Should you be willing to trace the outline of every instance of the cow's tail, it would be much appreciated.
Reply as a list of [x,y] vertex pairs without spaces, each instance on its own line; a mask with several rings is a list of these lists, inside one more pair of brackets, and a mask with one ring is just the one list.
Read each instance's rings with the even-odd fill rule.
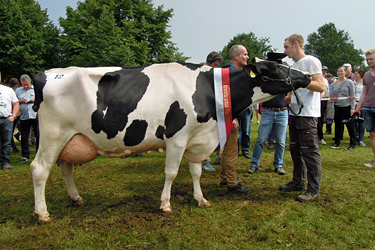
[[37,112],[39,109],[40,105],[43,101],[43,89],[46,83],[46,76],[44,72],[42,72],[37,74],[36,74],[33,79],[33,82],[35,94],[35,98],[33,107],[32,107],[35,112]]

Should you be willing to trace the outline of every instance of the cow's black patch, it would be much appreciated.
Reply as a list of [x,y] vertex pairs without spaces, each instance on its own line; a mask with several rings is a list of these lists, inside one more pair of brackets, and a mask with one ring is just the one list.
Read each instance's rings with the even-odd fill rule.
[[171,138],[176,133],[184,127],[186,123],[187,114],[185,113],[183,109],[181,109],[179,104],[176,100],[170,107],[169,111],[167,112],[165,120],[165,124],[166,128],[165,135],[167,138]]
[[180,108],[178,101],[175,101],[170,107],[166,115],[165,120],[165,127],[161,126],[158,127],[155,136],[160,139],[163,139],[163,135],[164,135],[168,138],[172,137],[180,130],[186,125],[186,121],[187,115],[182,108]]
[[137,145],[141,143],[145,137],[146,129],[147,131],[148,123],[144,120],[134,120],[131,124],[126,130],[125,136],[124,139],[124,145],[127,146],[133,146]]
[[190,69],[191,70],[193,70],[194,71],[203,66],[202,64],[197,64],[187,63],[183,63],[185,64],[181,64],[183,65]]
[[141,67],[137,68],[128,68],[113,72],[106,73],[99,81],[97,95],[97,110],[92,113],[92,128],[95,133],[99,133],[102,131],[106,133],[108,139],[114,138],[119,131],[123,131],[128,121],[128,115],[136,109],[138,103],[144,95],[149,84],[149,79],[142,71],[145,67]]
[[164,139],[163,137],[165,130],[166,129],[162,126],[158,126],[158,127],[156,131],[155,136],[159,139],[163,140]]
[[44,72],[43,72],[36,74],[33,79],[34,90],[35,94],[35,98],[34,102],[33,107],[32,107],[35,112],[37,112],[41,103],[43,102],[43,89],[46,83],[47,76],[46,76]]
[[200,72],[197,78],[196,85],[196,90],[192,97],[195,112],[197,113],[197,121],[201,123],[208,122],[209,118],[217,119],[216,117],[215,96],[214,89],[213,70],[206,72]]

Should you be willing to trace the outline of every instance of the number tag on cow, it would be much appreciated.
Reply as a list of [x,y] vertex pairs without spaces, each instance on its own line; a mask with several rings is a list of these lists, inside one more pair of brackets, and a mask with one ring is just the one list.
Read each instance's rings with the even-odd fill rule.
[[48,79],[59,80],[66,78],[68,75],[66,74],[47,74],[47,77]]

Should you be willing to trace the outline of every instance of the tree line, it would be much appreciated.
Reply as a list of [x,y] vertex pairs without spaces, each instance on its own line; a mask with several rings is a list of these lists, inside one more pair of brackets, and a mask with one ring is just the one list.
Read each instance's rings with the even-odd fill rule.
[[[73,66],[87,67],[104,66],[113,66],[128,67],[167,62],[185,62],[189,57],[183,55],[171,40],[171,33],[167,30],[169,21],[173,16],[173,9],[163,10],[163,6],[154,6],[151,0],[87,0],[78,2],[77,8],[66,7],[66,18],[59,17],[60,28],[53,24],[47,14],[35,0],[1,0],[0,6],[0,69],[4,80],[26,73],[31,75],[50,68]],[[328,23],[319,28],[317,32],[308,36],[305,48],[307,53],[318,57],[329,69],[335,69],[346,61],[356,66],[363,66],[363,51],[354,48],[354,44],[347,32],[337,29],[333,23]],[[275,51],[269,43],[269,38],[257,38],[253,32],[237,34],[223,49],[224,62],[229,61],[228,53],[231,46],[235,44],[243,44],[248,50],[250,57],[256,56],[263,59],[268,52]]]

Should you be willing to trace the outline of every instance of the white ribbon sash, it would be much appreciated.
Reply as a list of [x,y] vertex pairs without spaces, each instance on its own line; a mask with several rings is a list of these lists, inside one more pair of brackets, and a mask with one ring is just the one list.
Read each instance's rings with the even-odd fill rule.
[[232,120],[231,97],[230,91],[229,68],[220,69],[222,68],[214,68],[214,78],[215,98],[216,112],[217,116],[219,136],[220,146],[220,150],[222,150],[228,138],[232,128]]

